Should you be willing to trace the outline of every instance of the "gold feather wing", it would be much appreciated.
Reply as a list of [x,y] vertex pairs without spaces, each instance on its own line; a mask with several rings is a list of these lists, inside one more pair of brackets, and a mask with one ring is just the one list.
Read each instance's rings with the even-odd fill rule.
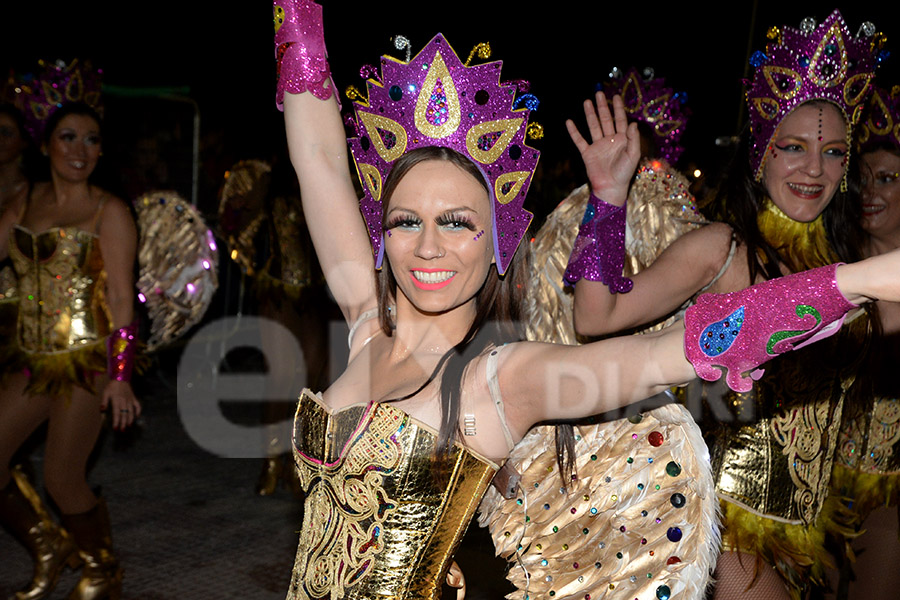
[[[708,451],[698,427],[688,411],[680,404],[670,403],[639,415],[605,422],[586,422],[576,426],[575,478],[564,487],[557,467],[554,426],[535,426],[515,447],[508,462],[521,477],[515,498],[505,498],[492,486],[479,509],[479,525],[489,528],[497,554],[511,562],[507,578],[517,589],[508,598],[552,598],[556,600],[593,598],[702,599],[719,549],[718,507],[710,469]],[[536,275],[531,278],[526,311],[528,339],[569,344],[580,343],[573,326],[573,294],[562,286],[564,270],[589,196],[587,185],[573,191],[548,217],[532,242]],[[647,265],[675,238],[702,223],[684,178],[664,164],[646,161],[641,165],[630,190],[628,206],[626,274],[633,274]]]
[[139,275],[137,283],[139,300],[146,305],[150,321],[150,331],[146,349],[153,351],[177,339],[201,320],[211,302],[218,285],[218,249],[213,234],[196,208],[172,191],[148,192],[134,202],[140,235],[138,251]]

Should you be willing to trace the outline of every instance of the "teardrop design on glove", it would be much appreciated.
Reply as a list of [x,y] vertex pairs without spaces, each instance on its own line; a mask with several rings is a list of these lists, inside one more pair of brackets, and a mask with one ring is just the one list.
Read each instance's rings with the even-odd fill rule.
[[708,357],[713,357],[721,355],[725,352],[732,346],[742,327],[744,322],[744,307],[742,306],[729,315],[724,319],[711,324],[704,329],[700,337],[699,343],[701,351]]

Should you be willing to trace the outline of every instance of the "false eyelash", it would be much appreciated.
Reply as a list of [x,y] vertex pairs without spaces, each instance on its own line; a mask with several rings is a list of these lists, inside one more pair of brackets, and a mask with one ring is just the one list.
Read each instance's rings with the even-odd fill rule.
[[472,231],[475,231],[475,226],[468,215],[455,213],[449,212],[451,213],[446,213],[440,216],[436,219],[436,224],[443,226],[458,223],[464,227]]
[[384,226],[384,230],[389,230],[402,225],[411,225],[416,226],[421,224],[421,220],[415,217],[409,215],[399,214],[390,219]]

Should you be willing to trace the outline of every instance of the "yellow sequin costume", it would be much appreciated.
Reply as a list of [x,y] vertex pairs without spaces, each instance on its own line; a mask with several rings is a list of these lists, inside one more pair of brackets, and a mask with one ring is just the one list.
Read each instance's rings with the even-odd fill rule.
[[66,395],[73,384],[93,391],[93,373],[106,371],[105,338],[111,330],[111,319],[105,300],[105,273],[99,245],[99,238],[92,232],[70,227],[34,232],[16,224],[10,238],[10,253],[18,280],[19,305],[17,331],[18,345],[25,354],[26,367],[31,372],[27,392],[34,394]]
[[451,451],[444,484],[439,484],[434,477],[432,454],[437,438],[436,432],[390,404],[370,403],[331,412],[308,390],[301,395],[295,416],[294,455],[302,488],[307,493],[300,539],[287,600],[314,599],[438,599],[454,553],[498,466],[457,444]]
[[[858,356],[868,334],[868,318],[864,314],[848,321],[838,335],[776,359],[765,365],[765,374],[749,393],[725,392],[724,397],[736,419],[731,422],[717,422],[708,435],[713,452],[713,473],[723,510],[723,549],[753,554],[777,569],[795,599],[811,584],[824,584],[824,568],[834,560],[824,547],[825,533],[819,518],[827,495],[840,424],[848,392],[855,380],[857,364],[848,364],[848,357]],[[828,245],[820,218],[809,224],[792,220],[767,200],[758,219],[761,232],[791,270],[797,271],[837,261]]]

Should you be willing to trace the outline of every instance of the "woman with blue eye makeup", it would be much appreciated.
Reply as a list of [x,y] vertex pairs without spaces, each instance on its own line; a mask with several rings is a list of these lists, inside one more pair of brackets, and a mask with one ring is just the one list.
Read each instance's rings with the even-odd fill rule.
[[[72,600],[119,599],[123,571],[113,551],[109,518],[104,500],[97,496],[87,480],[87,463],[106,421],[117,431],[131,426],[142,410],[129,383],[136,345],[134,265],[137,241],[136,225],[127,204],[89,181],[101,155],[100,117],[93,107],[78,100],[52,104],[48,118],[30,121],[33,134],[43,133],[41,150],[49,162],[49,180],[35,183],[24,197],[12,203],[0,218],[0,258],[11,257],[19,291],[17,341],[25,363],[8,377],[0,393],[0,523],[22,542],[34,558],[33,580],[13,596],[16,600],[33,600],[50,596],[64,568],[83,565],[80,579],[68,597]],[[10,459],[30,435],[46,421],[47,431],[43,459],[43,485],[61,517],[62,528],[36,494],[26,494],[11,474]]]
[[[837,262],[857,261],[865,257],[856,163],[850,160],[851,130],[869,91],[878,45],[870,39],[873,30],[853,37],[837,10],[819,25],[807,18],[799,29],[773,27],[766,52],[753,55],[754,78],[746,84],[749,125],[707,215],[717,221],[685,234],[669,246],[652,265],[629,280],[621,277],[621,268],[609,270],[609,251],[597,251],[590,257],[573,253],[569,266],[575,288],[575,326],[581,335],[606,335],[660,321],[693,302],[702,291],[731,292],[768,280]],[[773,361],[748,392],[725,391],[720,397],[729,412],[700,423],[711,446],[713,473],[723,516],[723,554],[717,560],[715,599],[740,598],[749,591],[761,598],[804,598],[815,585],[825,585],[825,566],[832,563],[819,517],[828,488],[843,410],[862,393],[856,375],[870,338],[869,319],[865,313],[855,315],[829,340]],[[637,163],[620,163],[611,143],[580,144],[596,196],[615,206],[624,203],[626,183]],[[595,278],[585,265],[605,266],[611,276]],[[593,222],[583,226],[584,235],[596,235]],[[848,52],[834,53],[839,40]]]
[[[716,364],[736,367],[728,383],[772,357],[757,351],[770,334],[768,317],[792,313],[800,292],[824,322],[835,322],[867,297],[894,298],[899,293],[887,272],[900,257],[896,252],[856,265],[835,265],[751,287],[751,296],[708,297],[687,311],[684,321],[652,334],[612,338],[578,346],[524,341],[521,314],[529,247],[519,247],[533,215],[522,207],[539,154],[525,142],[530,106],[516,102],[518,83],[500,81],[500,62],[464,64],[442,34],[434,37],[417,54],[401,59],[385,56],[347,112],[354,135],[348,140],[325,49],[322,6],[307,0],[276,0],[273,5],[277,69],[276,106],[283,110],[291,161],[299,180],[304,213],[326,281],[349,326],[349,357],[342,374],[324,391],[303,390],[294,419],[293,454],[306,499],[288,598],[438,598],[445,582],[463,591],[464,581],[453,565],[454,553],[488,486],[513,448],[536,422],[584,417],[616,409],[693,379],[696,372],[714,370],[699,354],[701,332],[721,325],[725,303],[745,298],[747,322],[726,327],[737,343]],[[627,123],[623,101],[617,95],[610,110],[603,97],[585,107],[591,143],[577,137],[596,192],[609,181],[597,167],[610,157],[614,166],[640,158],[638,127]],[[348,146],[363,188],[360,200],[352,182]],[[682,538],[674,514],[670,532],[661,534],[676,545]],[[667,597],[672,590],[659,584],[655,597]],[[622,178],[625,191],[634,167]],[[806,180],[803,194],[814,194]],[[600,568],[593,563],[572,568]]]

